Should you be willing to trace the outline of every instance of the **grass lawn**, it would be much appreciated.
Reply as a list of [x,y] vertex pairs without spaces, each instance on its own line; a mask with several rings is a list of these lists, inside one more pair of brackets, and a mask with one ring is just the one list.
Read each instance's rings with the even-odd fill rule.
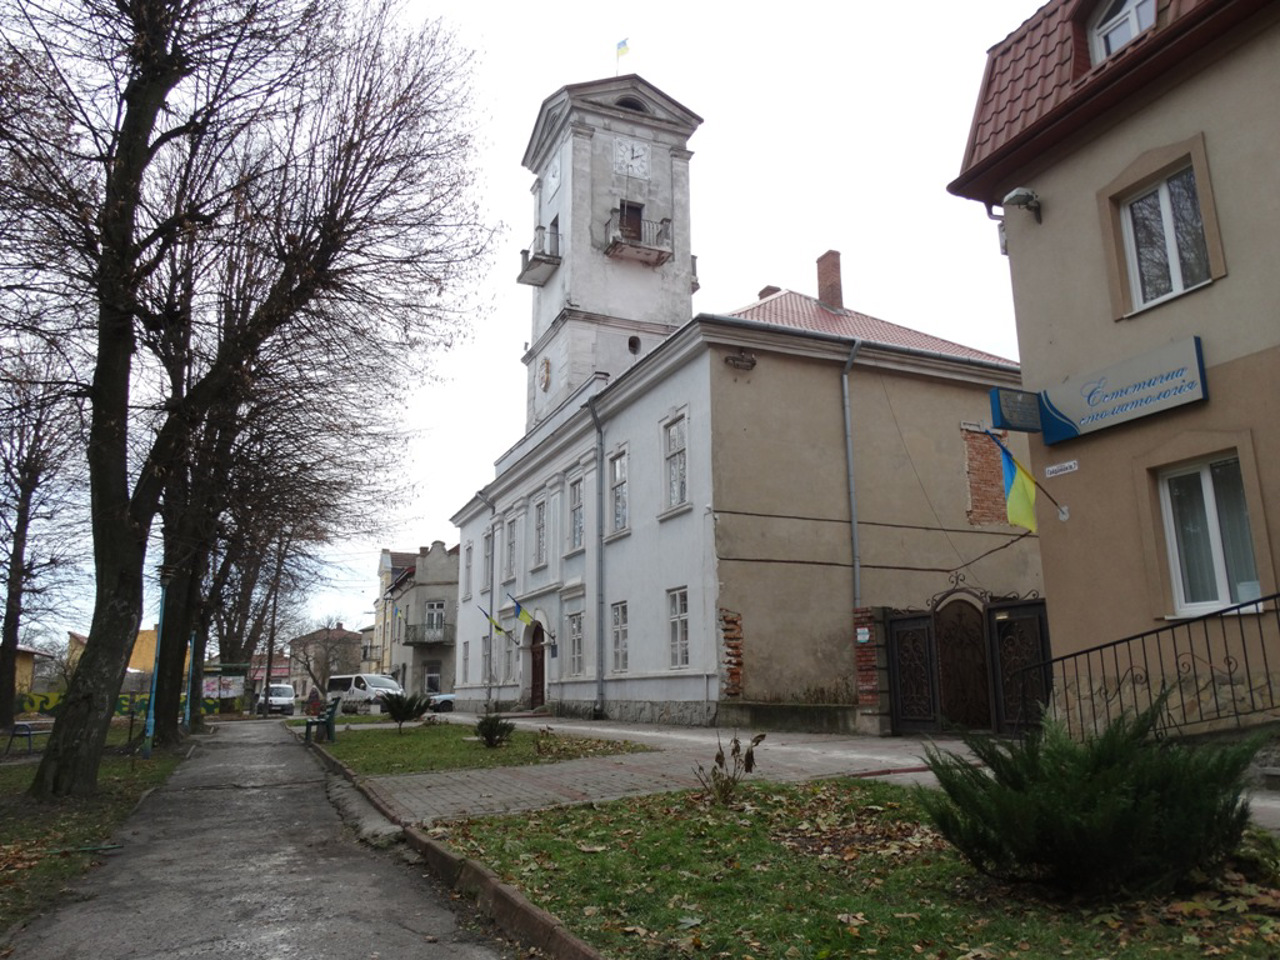
[[[113,833],[135,807],[145,791],[164,782],[181,759],[178,755],[161,749],[146,761],[139,757],[105,756],[100,767],[98,795],[92,798],[36,804],[24,796],[37,768],[32,763],[8,763],[0,766],[0,934],[53,904],[69,882],[89,869],[103,854],[90,848],[109,844]],[[127,729],[120,735],[114,727],[111,736],[123,742]]]
[[472,725],[445,723],[405,726],[402,733],[392,729],[345,731],[339,723],[336,743],[325,745],[331,754],[361,776],[524,765],[615,754],[646,751],[647,747],[625,741],[605,740],[519,730],[502,746],[490,750],[477,739]]
[[841,957],[916,957],[949,960],[1068,957],[1080,960],[1133,960],[1150,957],[1280,957],[1280,893],[1229,870],[1224,879],[1174,898],[1125,904],[1066,902],[1034,890],[1008,888],[975,874],[932,829],[922,824],[911,793],[892,785],[849,779],[798,785],[743,783],[731,807],[710,807],[698,793],[673,794],[445,824],[434,831],[452,848],[487,865],[609,957],[636,960],[681,957],[818,960]]

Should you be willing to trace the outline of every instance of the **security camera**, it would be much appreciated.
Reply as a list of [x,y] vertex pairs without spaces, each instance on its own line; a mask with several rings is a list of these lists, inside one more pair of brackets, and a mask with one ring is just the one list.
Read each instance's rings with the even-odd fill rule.
[[1026,187],[1018,187],[1011,191],[1004,197],[1001,205],[1034,209],[1039,205],[1039,198],[1035,191]]

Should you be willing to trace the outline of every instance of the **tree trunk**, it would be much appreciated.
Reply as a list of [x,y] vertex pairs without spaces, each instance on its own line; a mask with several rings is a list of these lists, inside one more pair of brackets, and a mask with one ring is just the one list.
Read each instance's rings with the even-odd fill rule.
[[25,585],[26,545],[31,519],[31,507],[34,491],[24,484],[20,491],[13,524],[13,539],[6,578],[6,605],[0,635],[0,728],[13,725],[16,706],[16,656]]

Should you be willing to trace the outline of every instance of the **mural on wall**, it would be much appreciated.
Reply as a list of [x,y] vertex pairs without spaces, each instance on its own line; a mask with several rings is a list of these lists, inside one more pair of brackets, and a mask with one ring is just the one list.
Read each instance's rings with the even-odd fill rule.
[[[37,713],[56,717],[62,697],[62,693],[36,693],[22,692],[17,695],[16,710],[18,714]],[[117,698],[114,715],[120,717],[141,716],[146,713],[149,694],[120,694]],[[206,695],[202,700],[201,708],[204,714],[209,715],[218,713],[221,699]]]

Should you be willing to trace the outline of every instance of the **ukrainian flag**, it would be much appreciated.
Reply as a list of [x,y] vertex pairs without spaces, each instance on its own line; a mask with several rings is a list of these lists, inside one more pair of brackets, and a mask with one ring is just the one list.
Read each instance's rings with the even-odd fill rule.
[[616,57],[620,58],[621,56],[625,55],[629,52],[628,39],[626,38],[618,42],[616,48]]
[[997,439],[997,444],[1001,449],[1004,487],[1007,518],[1010,524],[1023,527],[1032,532],[1036,532],[1035,501],[1035,482],[1030,474]]

